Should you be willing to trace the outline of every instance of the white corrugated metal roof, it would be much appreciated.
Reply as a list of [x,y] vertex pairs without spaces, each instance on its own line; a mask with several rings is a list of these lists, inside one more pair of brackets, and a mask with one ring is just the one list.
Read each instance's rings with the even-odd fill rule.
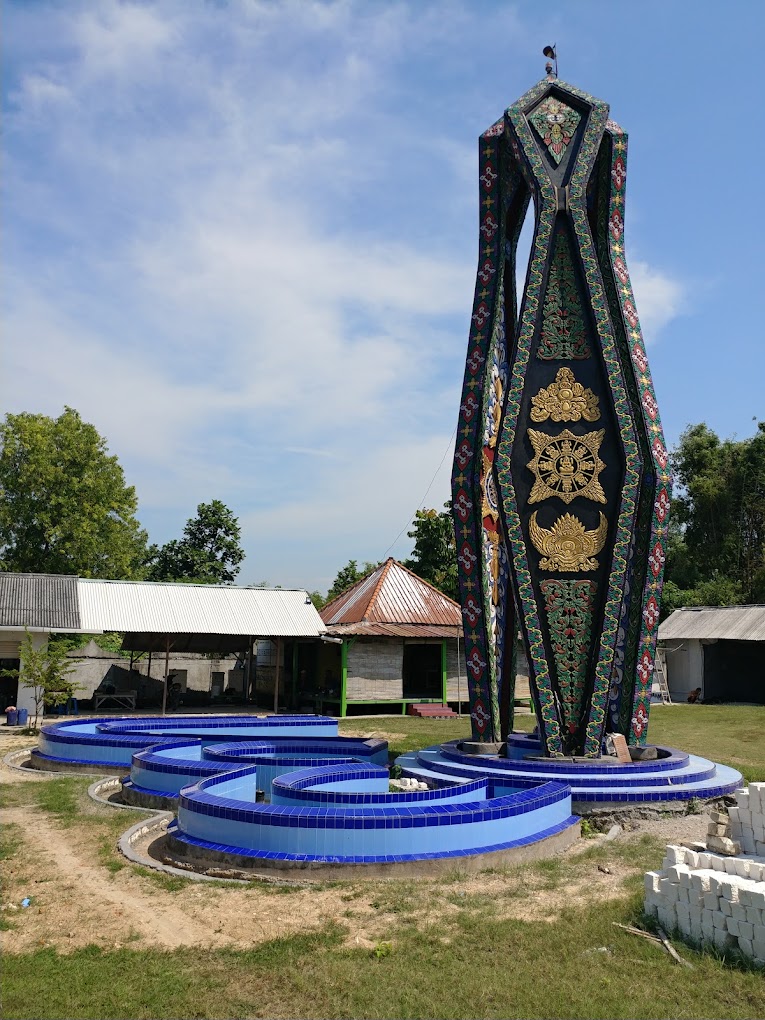
[[82,629],[120,632],[237,635],[261,637],[316,637],[327,630],[305,590],[247,588],[194,584],[93,580],[79,578],[78,591]]
[[765,641],[765,606],[761,605],[747,606],[715,607],[685,607],[674,611],[659,627],[659,641],[687,639]]

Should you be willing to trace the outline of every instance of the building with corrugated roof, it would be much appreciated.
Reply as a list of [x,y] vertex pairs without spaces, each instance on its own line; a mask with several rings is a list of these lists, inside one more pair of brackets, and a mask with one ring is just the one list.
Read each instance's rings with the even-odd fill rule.
[[467,684],[460,652],[462,625],[459,605],[394,559],[390,558],[321,609],[320,614],[327,630],[317,661],[318,685],[322,703],[344,717],[350,706],[390,704],[404,712],[410,703],[440,703],[468,701]]
[[689,693],[701,687],[701,699],[705,701],[735,701],[765,704],[765,605],[719,607],[686,607],[676,610],[659,626],[659,641],[665,655],[668,686],[673,700],[685,701]]
[[[96,580],[71,576],[0,573],[0,669],[19,669],[21,644],[27,631],[38,648],[52,633],[101,634],[114,631],[125,635],[121,646],[126,655],[106,651],[92,642],[77,650],[78,665],[69,678],[82,685],[81,698],[88,699],[105,682],[119,690],[136,694],[133,703],[157,704],[165,678],[169,674],[185,694],[223,695],[228,688],[234,697],[256,699],[277,706],[284,697],[295,703],[301,658],[309,654],[325,628],[306,591],[179,583]],[[2,678],[0,698],[31,709],[31,691],[8,678]],[[269,646],[269,663],[256,670],[257,645]]]

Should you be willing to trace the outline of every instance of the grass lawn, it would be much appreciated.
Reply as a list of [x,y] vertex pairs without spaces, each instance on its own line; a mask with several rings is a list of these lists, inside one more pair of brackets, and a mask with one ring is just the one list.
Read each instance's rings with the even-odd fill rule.
[[671,706],[659,705],[651,706],[648,737],[649,742],[673,746],[711,759],[738,769],[747,781],[765,782],[765,706],[729,705],[695,705],[680,704]]
[[[737,768],[747,781],[765,781],[765,706],[731,705],[655,705],[651,707],[648,742],[673,746]],[[458,720],[431,720],[405,716],[387,717],[348,718],[340,722],[340,733],[390,733],[389,744],[392,755],[453,739],[470,737],[470,721],[468,715]],[[517,715],[514,729],[530,732],[535,724],[535,717],[531,715]]]
[[[745,963],[677,945],[694,970],[681,968],[656,946],[616,928],[612,922],[641,923],[642,872],[660,865],[664,845],[649,835],[585,844],[585,851],[511,869],[490,869],[469,879],[457,869],[443,880],[333,883],[290,895],[277,888],[213,887],[201,892],[184,878],[166,882],[121,861],[112,847],[117,834],[137,819],[88,803],[85,778],[65,777],[25,784],[4,773],[4,804],[17,812],[28,810],[57,828],[65,839],[73,832],[111,883],[136,882],[153,897],[159,912],[172,903],[177,914],[190,894],[213,900],[222,917],[248,896],[249,910],[261,914],[298,912],[300,897],[327,892],[336,906],[310,928],[243,948],[192,946],[167,952],[142,946],[139,939],[117,948],[86,945],[68,953],[46,945],[21,954],[5,953],[1,975],[3,1015],[16,1018],[329,1018],[597,1017],[765,1018],[765,976]],[[731,763],[753,778],[765,779],[765,709],[740,706],[655,706],[651,716],[650,738]],[[432,721],[399,716],[344,720],[340,732],[387,734],[393,753],[469,735],[469,720]],[[25,853],[23,825],[9,826],[0,848],[2,869]],[[27,921],[18,913],[8,915],[7,941]],[[374,939],[355,944],[353,933],[364,920]],[[534,719],[520,716],[518,726],[530,730]],[[4,891],[3,902],[19,894],[16,888]]]

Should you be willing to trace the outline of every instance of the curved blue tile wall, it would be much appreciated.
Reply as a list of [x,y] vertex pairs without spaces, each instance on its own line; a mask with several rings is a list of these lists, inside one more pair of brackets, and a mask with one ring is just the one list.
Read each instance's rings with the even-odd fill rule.
[[497,798],[488,798],[488,780],[466,784],[445,782],[436,790],[400,794],[388,792],[388,771],[372,765],[347,764],[293,772],[274,781],[272,804],[255,804],[256,768],[249,767],[207,779],[181,791],[173,837],[179,842],[209,850],[264,860],[333,863],[385,863],[461,856],[507,849],[533,842],[575,825],[568,786],[557,783],[534,784],[532,788]]
[[241,741],[210,745],[204,740],[173,740],[153,745],[146,750],[133,754],[128,789],[140,795],[177,796],[181,789],[200,778],[231,770],[242,764],[256,765],[258,787],[269,797],[272,783],[276,777],[299,768],[338,762],[364,761],[388,765],[388,746],[386,741],[351,737],[317,737],[285,736],[264,740]]
[[84,765],[128,767],[133,753],[170,738],[199,738],[204,742],[224,743],[249,738],[255,739],[285,735],[305,737],[336,737],[338,720],[319,716],[239,716],[147,717],[126,719],[109,717],[84,721],[72,720],[43,725],[38,742],[38,748],[33,754],[41,766],[63,763]]
[[427,781],[437,778],[469,779],[481,775],[488,777],[497,795],[525,781],[556,781],[570,785],[573,802],[596,803],[639,803],[714,798],[728,794],[742,784],[742,776],[736,770],[701,757],[671,748],[658,747],[659,759],[626,763],[605,759],[582,761],[525,758],[541,753],[539,744],[524,736],[513,735],[508,742],[508,757],[468,755],[460,749],[460,741],[453,741],[401,755],[396,762],[405,775]]

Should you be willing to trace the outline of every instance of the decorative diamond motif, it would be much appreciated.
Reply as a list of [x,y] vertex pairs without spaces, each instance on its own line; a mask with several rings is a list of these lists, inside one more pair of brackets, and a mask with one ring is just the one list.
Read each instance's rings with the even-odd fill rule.
[[547,147],[548,151],[555,162],[559,164],[566,150],[581,119],[581,115],[575,110],[549,95],[537,108],[529,119]]
[[553,257],[544,298],[542,329],[537,355],[542,360],[582,360],[590,357],[588,345],[585,313],[576,283],[571,247],[565,231],[561,230],[556,235]]
[[564,748],[569,751],[568,738],[576,732],[582,715],[591,633],[592,613],[597,587],[595,581],[564,579],[545,579],[540,585],[549,624],[565,727]]

